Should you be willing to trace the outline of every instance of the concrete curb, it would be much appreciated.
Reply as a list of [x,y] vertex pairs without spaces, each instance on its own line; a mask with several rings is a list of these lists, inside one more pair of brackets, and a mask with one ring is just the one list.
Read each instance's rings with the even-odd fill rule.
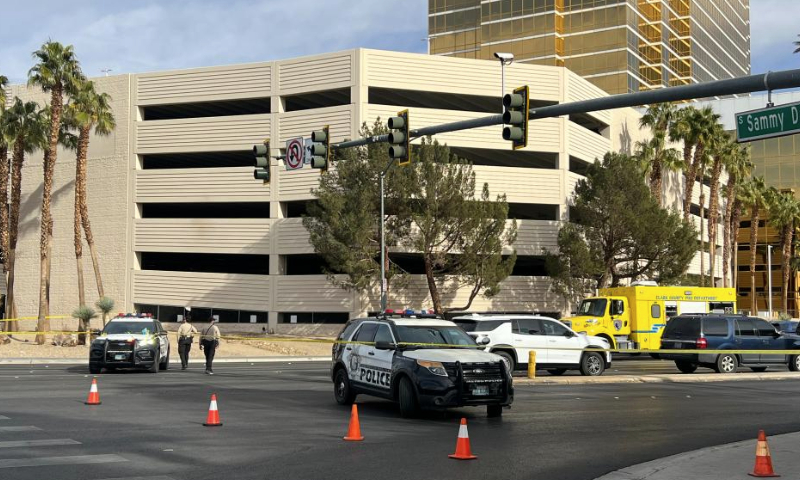
[[747,373],[725,374],[680,374],[626,375],[591,377],[538,377],[534,379],[522,378],[514,378],[514,385],[571,385],[604,384],[651,383],[712,383],[721,382],[754,381],[800,380],[800,372],[775,372],[773,373]]
[[[230,358],[215,358],[213,363],[270,363],[293,362],[316,362],[329,361],[331,357],[299,356],[275,356],[273,357],[252,357]],[[0,365],[72,365],[76,364],[83,365],[87,365],[87,359],[67,359],[61,358],[57,359],[39,358],[0,358]],[[204,364],[205,362],[203,358],[191,359],[189,364]],[[171,358],[170,365],[180,365],[180,360],[176,358]]]

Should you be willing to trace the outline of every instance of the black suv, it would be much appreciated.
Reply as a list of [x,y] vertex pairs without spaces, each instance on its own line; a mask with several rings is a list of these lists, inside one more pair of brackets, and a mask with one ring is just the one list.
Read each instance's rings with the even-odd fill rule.
[[484,351],[475,341],[453,322],[436,318],[374,317],[350,320],[339,335],[332,349],[331,377],[333,381],[335,399],[340,404],[351,404],[359,393],[386,398],[398,402],[402,417],[412,417],[421,409],[441,409],[466,406],[485,406],[489,417],[502,416],[502,408],[513,403],[513,389],[512,378],[500,356]]
[[[771,365],[787,365],[791,371],[800,371],[800,336],[793,334],[784,334],[777,331],[774,326],[762,319],[753,317],[730,315],[680,315],[669,320],[662,335],[661,348],[665,350],[732,350],[732,353],[661,353],[661,358],[674,361],[681,372],[692,373],[700,366],[712,368],[719,373],[735,373],[739,365],[746,366],[757,372],[763,372]],[[764,350],[797,350],[798,354],[775,353],[774,354],[759,352]]]

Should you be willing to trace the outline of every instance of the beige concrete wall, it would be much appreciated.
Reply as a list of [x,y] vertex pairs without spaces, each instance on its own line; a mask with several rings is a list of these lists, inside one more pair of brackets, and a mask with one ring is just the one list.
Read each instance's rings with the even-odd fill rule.
[[[92,136],[88,153],[88,196],[89,212],[106,296],[113,298],[120,307],[126,305],[126,259],[129,245],[127,213],[129,201],[127,183],[129,153],[130,97],[130,75],[94,78],[98,91],[110,93],[117,126],[109,137]],[[78,305],[77,279],[73,232],[75,153],[60,149],[58,154],[53,192],[54,245],[53,249],[51,295],[51,315],[70,314]],[[20,316],[37,316],[40,267],[39,241],[43,167],[43,155],[40,151],[26,157],[23,175],[20,233],[17,255],[15,290],[17,310]],[[85,290],[87,303],[94,304],[98,297],[89,251],[84,239],[84,256]],[[44,105],[49,103],[49,96],[22,86],[13,86],[12,94]]]
[[[279,312],[348,312],[353,316],[377,309],[377,287],[368,292],[348,292],[330,283],[323,275],[281,276],[280,255],[313,252],[300,219],[283,217],[279,202],[310,199],[320,177],[316,170],[286,171],[281,160],[273,160],[271,184],[253,181],[250,167],[142,170],[138,155],[153,153],[246,150],[264,138],[272,138],[274,155],[284,140],[329,124],[333,141],[356,137],[361,123],[391,115],[403,106],[368,104],[368,87],[490,96],[499,96],[500,70],[496,62],[360,49],[279,61],[99,78],[97,87],[112,94],[119,128],[109,139],[93,139],[90,149],[89,202],[107,292],[123,310],[130,310],[134,303],[270,311],[271,324]],[[488,182],[493,194],[505,193],[512,202],[559,205],[563,216],[572,191],[581,176],[568,171],[569,155],[591,162],[610,150],[632,153],[636,142],[645,139],[649,132],[638,128],[639,114],[632,108],[587,114],[611,126],[601,136],[562,117],[532,121],[528,151],[557,153],[559,161],[556,170],[483,165],[474,167],[478,182]],[[74,154],[59,154],[54,202],[55,232],[52,314],[70,313],[77,304],[72,227]],[[19,254],[17,293],[20,315],[37,314],[39,262],[38,243],[42,153],[30,156],[25,171],[23,222]],[[215,253],[254,253],[270,255],[270,275],[202,274],[138,270],[136,251]],[[534,99],[561,102],[578,101],[605,95],[600,89],[566,69],[514,63],[506,69],[506,88],[529,84]],[[271,219],[233,220],[193,219],[140,219],[136,205],[150,202],[270,202]],[[271,97],[272,114],[173,120],[141,121],[138,108],[151,105]],[[512,277],[505,281],[502,294],[495,299],[475,298],[473,310],[552,311],[563,309],[562,301],[550,292],[548,279],[538,277]],[[554,249],[559,221],[520,221],[516,250],[523,255],[540,255],[543,248]],[[350,87],[351,104],[284,113],[283,96]],[[511,150],[497,126],[443,135],[436,138],[452,146]],[[486,114],[429,108],[411,108],[412,128],[479,117]],[[390,307],[430,308],[431,304],[422,276],[412,276],[409,289],[391,293]],[[86,251],[85,262],[87,299],[96,298],[90,260]],[[681,178],[668,178],[667,204],[675,205]],[[454,305],[465,302],[466,289],[445,292],[446,303]],[[46,96],[15,86],[16,93],[45,102]]]
[[[328,123],[333,141],[356,137],[362,122],[372,123],[376,117],[386,118],[404,107],[367,103],[368,87],[499,97],[500,71],[496,62],[480,61],[361,49],[266,63],[135,75],[134,105],[145,105],[205,101],[210,98],[196,84],[209,85],[215,100],[272,96],[272,114],[184,120],[135,122],[134,154],[247,149],[262,136],[275,139],[274,149],[283,148],[282,142]],[[263,232],[253,225],[236,226],[247,236],[261,235],[261,241],[245,242],[232,238],[214,245],[219,231],[205,220],[186,224],[136,220],[132,251],[172,251],[199,252],[269,250],[272,275],[233,276],[213,275],[213,281],[199,282],[191,275],[168,274],[169,282],[161,285],[160,274],[132,270],[132,303],[210,306],[236,308],[230,291],[219,282],[232,282],[262,299],[244,302],[239,308],[269,309],[271,318],[279,312],[345,311],[355,316],[377,308],[375,291],[359,294],[342,290],[322,276],[280,276],[279,255],[312,252],[300,219],[282,219],[278,202],[312,199],[320,174],[315,170],[285,171],[282,161],[273,161],[272,180],[268,189],[237,169],[204,169],[191,171],[195,182],[185,182],[189,170],[141,170],[137,162],[131,164],[135,171],[134,195],[136,202],[202,200],[191,193],[202,183],[203,201],[272,201],[274,214]],[[505,193],[512,202],[562,205],[562,212],[578,176],[569,172],[567,158],[571,155],[591,162],[611,149],[631,150],[631,144],[642,136],[638,129],[638,114],[633,110],[592,112],[588,115],[612,126],[601,136],[562,117],[532,121],[528,151],[558,153],[560,163],[556,169],[516,168],[484,165],[474,167],[478,183],[488,182],[493,193]],[[530,84],[534,99],[559,102],[583,100],[606,94],[570,71],[554,67],[514,64],[506,69],[506,87]],[[506,280],[504,293],[497,299],[477,298],[472,308],[482,310],[560,310],[562,301],[550,295],[546,278],[516,277]],[[351,104],[284,113],[282,96],[351,87]],[[543,247],[554,248],[558,222],[522,221],[516,247],[520,254],[540,255]],[[503,150],[511,148],[496,126],[437,136],[438,140],[452,146]],[[411,107],[412,128],[486,116],[482,113]],[[424,282],[414,277],[414,288],[392,295],[392,302],[415,308],[430,307]],[[444,296],[448,303],[463,303],[466,291],[454,290]],[[174,229],[186,230],[190,237],[185,244],[175,239]],[[226,90],[224,76],[241,79],[241,84]],[[264,77],[257,81],[254,72]]]

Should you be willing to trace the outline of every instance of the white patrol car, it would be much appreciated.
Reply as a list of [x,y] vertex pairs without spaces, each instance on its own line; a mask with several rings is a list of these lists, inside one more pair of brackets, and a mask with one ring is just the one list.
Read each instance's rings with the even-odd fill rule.
[[536,369],[545,369],[553,375],[562,375],[567,370],[580,370],[581,374],[591,376],[601,375],[611,364],[611,353],[586,351],[593,349],[611,349],[608,341],[600,337],[588,336],[584,333],[577,333],[559,321],[548,317],[532,315],[484,315],[474,314],[469,316],[457,317],[452,320],[480,343],[482,339],[487,339],[485,350],[497,354],[503,358],[507,368],[512,371],[516,368],[527,367],[530,351],[536,351]]
[[434,318],[374,317],[350,320],[345,326],[333,347],[331,376],[334,383],[334,396],[339,404],[352,404],[357,394],[367,394],[398,401],[402,417],[412,417],[421,409],[442,409],[465,406],[486,406],[488,416],[502,416],[502,408],[513,403],[513,388],[511,375],[498,355],[485,352],[465,332],[452,322]]
[[168,369],[169,363],[170,347],[166,331],[158,320],[154,319],[151,314],[121,314],[110,320],[92,343],[90,348],[89,369],[92,374],[99,374],[103,368],[111,370],[119,368],[135,368],[146,369],[153,373]]

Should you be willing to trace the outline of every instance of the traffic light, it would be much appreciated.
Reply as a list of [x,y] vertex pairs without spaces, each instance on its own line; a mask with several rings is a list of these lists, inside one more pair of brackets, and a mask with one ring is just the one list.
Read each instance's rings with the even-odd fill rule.
[[329,126],[325,125],[322,130],[313,131],[311,135],[312,142],[311,149],[311,164],[312,168],[319,169],[324,173],[328,170],[330,159],[330,147]]
[[261,144],[253,145],[253,152],[255,159],[255,163],[254,178],[258,180],[262,180],[266,183],[268,183],[270,179],[270,140],[266,140]]
[[398,165],[408,165],[411,161],[409,119],[409,114],[408,110],[399,111],[397,116],[388,118],[388,127],[390,130],[388,137],[390,145],[389,150],[389,157],[398,161]]
[[512,141],[512,146],[514,150],[523,148],[527,146],[528,134],[528,124],[529,104],[530,98],[528,85],[514,89],[512,94],[506,94],[503,98],[504,111],[503,116],[503,123],[507,125],[503,130],[502,135],[503,139]]

